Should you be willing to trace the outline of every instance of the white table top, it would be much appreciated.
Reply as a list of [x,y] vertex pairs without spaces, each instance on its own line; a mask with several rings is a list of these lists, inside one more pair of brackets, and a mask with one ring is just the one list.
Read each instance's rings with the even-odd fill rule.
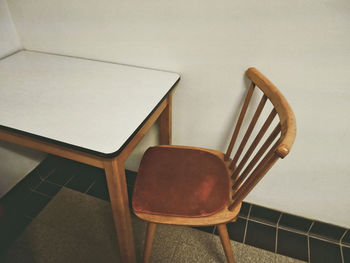
[[180,77],[178,74],[123,65],[28,51],[21,51],[0,61],[0,125],[21,131],[104,154],[112,154],[118,151],[174,85]]

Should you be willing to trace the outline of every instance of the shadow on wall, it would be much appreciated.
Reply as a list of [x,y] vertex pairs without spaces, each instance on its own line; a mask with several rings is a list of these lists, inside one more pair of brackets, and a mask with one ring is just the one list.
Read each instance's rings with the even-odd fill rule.
[[45,154],[41,152],[40,152],[27,148],[9,143],[4,141],[0,141],[0,155],[3,150],[8,151],[6,152],[17,154],[30,159],[35,160],[42,157]]

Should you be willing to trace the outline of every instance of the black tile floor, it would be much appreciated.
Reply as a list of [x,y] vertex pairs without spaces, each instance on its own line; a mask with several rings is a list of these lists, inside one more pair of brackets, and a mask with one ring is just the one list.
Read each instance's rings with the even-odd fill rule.
[[285,255],[296,258],[301,260],[308,261],[308,240],[306,235],[304,235],[293,232],[287,230],[279,229],[278,232],[278,240],[277,253],[284,255]]
[[315,222],[312,227],[310,231],[310,235],[315,236],[323,237],[324,235],[328,239],[339,243],[342,238],[346,229],[336,226],[323,223],[319,222]]
[[350,231],[347,231],[347,232],[344,236],[342,240],[342,243],[346,245],[349,245],[350,247]]
[[253,221],[248,220],[247,224],[247,228],[245,238],[245,243],[249,245],[253,246],[273,252],[275,251],[276,237],[276,229],[275,227],[263,224]]
[[285,229],[297,230],[303,233],[307,233],[310,228],[312,224],[312,220],[307,219],[292,215],[283,213],[285,214],[282,214],[281,218],[279,222],[279,226],[282,227],[287,228]]
[[[247,203],[243,203],[240,213],[236,222],[227,224],[230,239],[287,256],[313,263],[350,263],[350,230],[344,228],[284,213],[270,209]],[[61,158],[49,156],[37,167],[0,200],[5,211],[5,216],[0,224],[0,251],[6,249],[46,205],[58,193],[62,186],[105,200],[109,200],[107,185],[103,170]],[[130,198],[136,176],[134,172],[126,171],[129,196]],[[213,234],[217,234],[215,227],[198,227],[197,229]]]

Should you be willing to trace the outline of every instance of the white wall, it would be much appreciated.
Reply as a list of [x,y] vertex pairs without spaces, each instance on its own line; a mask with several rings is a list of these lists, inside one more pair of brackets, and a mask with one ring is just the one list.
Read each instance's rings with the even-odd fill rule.
[[1,58],[14,52],[22,48],[15,28],[12,20],[10,15],[6,0],[0,0],[0,54],[0,58]]
[[21,180],[43,160],[45,156],[45,154],[26,148],[11,144],[6,142],[0,141],[0,197],[7,193],[11,188]]
[[[288,99],[295,111],[298,127],[296,144],[290,155],[276,166],[247,199],[251,202],[296,214],[344,226],[350,227],[350,202],[349,189],[350,181],[348,159],[350,155],[349,123],[350,51],[350,2],[346,0],[297,0],[289,1],[255,0],[236,1],[226,0],[215,2],[207,0],[150,1],[94,0],[81,1],[63,0],[7,0],[24,48],[119,62],[179,72],[183,76],[174,95],[173,140],[175,144],[202,146],[224,150],[230,134],[239,103],[247,86],[243,74],[247,66],[256,66],[278,86]],[[150,144],[156,143],[155,128],[128,162],[128,168],[136,168],[143,150]]]
[[[41,153],[17,146],[4,142],[0,142],[0,197],[6,193],[27,174],[42,160],[45,155]],[[0,58],[8,55],[22,48],[20,41],[10,15],[6,0],[0,0]],[[1,97],[0,102],[1,104]]]

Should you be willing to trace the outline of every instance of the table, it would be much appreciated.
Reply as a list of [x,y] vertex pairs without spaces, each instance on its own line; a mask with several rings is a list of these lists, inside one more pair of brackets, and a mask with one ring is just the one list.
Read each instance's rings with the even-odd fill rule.
[[171,144],[171,98],[172,90],[181,77],[177,73],[168,72],[99,61],[32,51],[22,50],[10,56],[0,60],[0,140],[6,141],[101,168],[105,170],[122,262],[136,262],[126,183],[124,162],[154,122],[160,118],[160,144]]

